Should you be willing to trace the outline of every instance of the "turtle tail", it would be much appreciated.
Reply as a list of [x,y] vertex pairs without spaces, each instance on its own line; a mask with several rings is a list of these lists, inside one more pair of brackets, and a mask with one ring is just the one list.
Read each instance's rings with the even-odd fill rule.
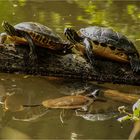
[[140,70],[140,59],[137,55],[137,57],[132,56],[134,57],[130,56],[129,59],[130,57],[130,63],[131,67],[134,72],[139,72]]
[[19,35],[15,28],[6,21],[3,21],[2,24],[2,26],[7,34],[11,36],[19,36]]

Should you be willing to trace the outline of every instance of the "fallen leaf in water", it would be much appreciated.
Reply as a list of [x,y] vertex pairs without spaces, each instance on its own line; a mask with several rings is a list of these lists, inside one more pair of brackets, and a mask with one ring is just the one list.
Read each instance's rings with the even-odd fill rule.
[[58,108],[71,109],[82,108],[82,107],[90,105],[93,101],[94,100],[90,98],[85,96],[80,95],[74,96],[75,95],[71,96],[67,96],[54,99],[49,99],[42,102],[42,105],[48,108]]

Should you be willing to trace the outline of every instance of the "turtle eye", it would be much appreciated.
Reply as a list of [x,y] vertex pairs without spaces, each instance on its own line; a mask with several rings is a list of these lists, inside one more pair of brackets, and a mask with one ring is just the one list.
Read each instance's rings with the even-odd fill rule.
[[125,54],[121,53],[118,55],[122,56]]
[[115,54],[121,57],[125,57],[125,54],[123,53],[117,53]]

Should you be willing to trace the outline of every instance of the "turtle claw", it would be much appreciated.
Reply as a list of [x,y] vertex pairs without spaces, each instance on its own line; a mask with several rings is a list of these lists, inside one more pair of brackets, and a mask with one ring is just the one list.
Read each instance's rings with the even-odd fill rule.
[[29,56],[29,65],[34,66],[34,67],[38,65],[38,60],[37,55],[30,53]]
[[91,41],[87,38],[85,38],[83,42],[83,44],[84,44],[87,57],[91,65],[94,66],[95,62],[94,60],[94,56],[92,50],[92,46]]
[[62,51],[63,54],[66,54],[72,51],[70,50],[75,46],[71,44],[70,46],[69,42],[67,43],[66,41],[66,45],[65,43],[63,50]]

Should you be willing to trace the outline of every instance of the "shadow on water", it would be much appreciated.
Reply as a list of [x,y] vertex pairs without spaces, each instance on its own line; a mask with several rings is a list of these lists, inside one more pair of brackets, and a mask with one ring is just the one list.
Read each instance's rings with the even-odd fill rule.
[[[89,112],[85,114],[84,112],[75,112],[75,110],[67,110],[62,112],[62,109],[54,109],[48,110],[47,108],[40,106],[32,108],[23,108],[21,104],[40,104],[43,100],[61,97],[68,95],[74,95],[78,93],[86,92],[88,93],[97,89],[113,89],[118,91],[140,94],[140,88],[136,86],[119,85],[109,84],[107,83],[99,84],[95,82],[77,81],[51,78],[20,75],[0,74],[0,92],[1,102],[3,102],[5,97],[9,96],[6,101],[6,106],[0,104],[0,119],[1,121],[0,138],[9,138],[18,139],[24,138],[28,139],[41,138],[47,139],[51,138],[62,139],[84,139],[86,138],[91,139],[95,138],[104,139],[122,138],[120,139],[128,138],[131,131],[132,124],[130,122],[124,123],[122,127],[116,120],[116,115],[117,107],[123,104],[109,100],[106,102],[94,102],[89,108]],[[33,21],[41,23],[51,28],[63,37],[64,28],[69,26],[78,30],[82,27],[85,27],[93,25],[109,26],[126,35],[137,44],[137,49],[139,49],[140,42],[135,39],[139,39],[140,25],[140,3],[137,1],[117,1],[109,0],[105,1],[81,0],[52,1],[44,0],[39,1],[33,0],[34,1],[20,0],[12,0],[6,1],[2,0],[0,3],[0,23],[4,20],[9,21],[12,25],[25,21]],[[63,113],[63,124],[60,117],[60,116],[61,112]],[[0,27],[1,33],[4,30]],[[115,112],[115,114],[111,115]]]

